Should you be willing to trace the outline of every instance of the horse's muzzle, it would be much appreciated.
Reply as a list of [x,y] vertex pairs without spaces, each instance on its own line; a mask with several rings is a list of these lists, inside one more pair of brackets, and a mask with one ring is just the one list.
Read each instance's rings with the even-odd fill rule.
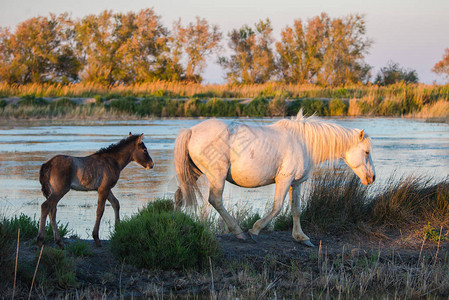
[[147,165],[146,169],[148,170],[153,168],[154,167],[154,163],[152,162],[151,162]]

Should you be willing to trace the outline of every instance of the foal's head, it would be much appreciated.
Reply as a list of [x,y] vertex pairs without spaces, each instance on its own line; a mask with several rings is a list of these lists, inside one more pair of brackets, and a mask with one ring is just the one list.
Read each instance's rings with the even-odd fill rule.
[[[142,166],[147,169],[149,169],[153,168],[154,164],[151,157],[150,156],[145,145],[142,140],[143,138],[143,134],[141,134],[136,140],[134,149],[132,153],[132,159],[136,162]],[[130,132],[130,136],[132,135]]]
[[365,135],[363,130],[361,130],[358,136],[357,142],[354,146],[350,147],[348,151],[347,150],[344,156],[344,159],[346,163],[355,173],[361,180],[364,185],[372,184],[375,180],[375,170],[373,162],[371,156],[371,140]]

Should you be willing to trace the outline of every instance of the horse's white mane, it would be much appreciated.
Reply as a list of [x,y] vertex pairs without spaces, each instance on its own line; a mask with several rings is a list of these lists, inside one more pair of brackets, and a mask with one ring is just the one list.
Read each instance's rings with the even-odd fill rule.
[[[356,129],[349,129],[336,124],[331,123],[318,119],[313,115],[309,117],[304,116],[301,109],[295,119],[285,119],[278,121],[275,125],[292,131],[299,135],[303,139],[307,146],[308,154],[316,164],[331,159],[340,158],[348,149],[359,141],[360,130]],[[365,135],[369,142],[369,138]]]

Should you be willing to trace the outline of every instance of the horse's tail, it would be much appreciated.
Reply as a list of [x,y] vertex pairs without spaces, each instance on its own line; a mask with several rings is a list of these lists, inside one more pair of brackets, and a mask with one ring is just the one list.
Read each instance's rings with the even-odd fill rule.
[[50,178],[51,164],[50,160],[42,165],[40,169],[39,180],[41,184],[41,189],[44,196],[48,199],[52,192],[49,182]]
[[198,168],[193,162],[190,156],[188,148],[188,144],[191,138],[192,130],[190,129],[186,129],[181,131],[176,139],[174,149],[174,161],[180,189],[181,190],[183,199],[186,206],[192,206],[196,207],[197,203],[196,198],[196,191],[201,197],[201,193],[197,184],[197,180],[202,173]]

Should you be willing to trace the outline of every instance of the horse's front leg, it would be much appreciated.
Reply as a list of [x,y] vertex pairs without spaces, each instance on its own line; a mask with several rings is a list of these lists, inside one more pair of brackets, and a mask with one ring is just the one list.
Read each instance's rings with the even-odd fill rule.
[[119,213],[120,207],[119,201],[118,200],[110,190],[108,197],[107,198],[114,210],[115,216],[115,226],[117,226],[120,221]]
[[295,240],[304,244],[308,246],[313,247],[314,245],[310,242],[310,238],[306,235],[304,233],[301,227],[300,222],[300,215],[301,211],[300,202],[300,182],[295,182],[291,184],[290,195],[291,207],[293,219],[293,226],[292,235]]
[[109,194],[110,190],[111,189],[105,189],[107,190],[102,189],[98,189],[98,202],[97,207],[96,220],[93,231],[92,235],[96,245],[99,247],[101,246],[101,243],[99,239],[99,230],[100,222],[104,212],[105,206],[105,202]]
[[281,179],[277,179],[276,182],[275,194],[273,206],[272,210],[263,218],[257,221],[249,231],[250,235],[258,235],[263,228],[276,216],[278,215],[282,208],[283,202],[290,187],[292,180],[291,178],[283,178]]

